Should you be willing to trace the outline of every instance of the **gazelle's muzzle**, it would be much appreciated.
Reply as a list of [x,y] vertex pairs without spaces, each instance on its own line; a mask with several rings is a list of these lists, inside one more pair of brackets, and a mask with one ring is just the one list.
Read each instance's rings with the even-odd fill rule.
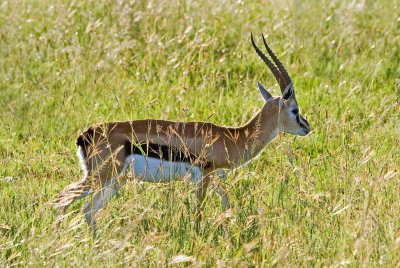
[[307,120],[305,119],[300,115],[298,118],[298,121],[299,125],[303,131],[304,133],[305,134],[301,136],[303,136],[307,135],[310,132],[311,128]]

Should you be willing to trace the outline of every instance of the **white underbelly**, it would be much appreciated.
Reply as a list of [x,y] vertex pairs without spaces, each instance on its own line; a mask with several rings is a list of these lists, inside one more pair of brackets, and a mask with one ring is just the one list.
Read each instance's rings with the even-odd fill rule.
[[174,162],[163,160],[157,158],[145,157],[139,154],[132,154],[126,159],[126,163],[130,168],[134,175],[138,180],[149,182],[169,182],[173,180],[188,180],[197,183],[201,181],[202,176],[202,172],[200,168],[189,163]]

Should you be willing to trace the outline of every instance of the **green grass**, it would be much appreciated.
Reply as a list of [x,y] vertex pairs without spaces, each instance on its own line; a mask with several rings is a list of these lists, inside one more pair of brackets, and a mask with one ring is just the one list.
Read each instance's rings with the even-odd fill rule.
[[[39,1],[4,1],[0,4],[0,263],[5,266],[112,266],[125,264],[135,266],[193,265],[220,266],[375,266],[392,267],[400,265],[400,180],[399,176],[400,158],[400,1],[272,1],[222,1],[217,4],[210,1],[54,1]],[[99,240],[93,240],[80,211],[84,201],[77,202],[67,211],[72,213],[57,231],[54,224],[57,214],[51,205],[58,192],[82,176],[76,154],[75,140],[79,131],[96,122],[150,118],[178,120],[205,120],[224,125],[238,125],[247,121],[263,104],[255,85],[260,80],[278,96],[277,83],[251,47],[250,32],[256,34],[260,45],[259,33],[264,32],[270,45],[282,59],[294,81],[298,103],[314,131],[304,138],[281,134],[250,164],[231,173],[226,182],[233,207],[229,215],[220,214],[221,204],[216,194],[209,190],[205,206],[205,216],[199,232],[195,231],[192,209],[195,203],[189,184],[173,183],[164,185],[131,183],[98,214]],[[190,261],[180,263],[179,255],[188,256]]]

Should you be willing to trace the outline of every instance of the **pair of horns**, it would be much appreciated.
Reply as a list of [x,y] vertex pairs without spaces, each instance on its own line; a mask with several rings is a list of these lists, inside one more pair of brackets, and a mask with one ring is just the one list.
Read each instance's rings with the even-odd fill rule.
[[283,65],[274,53],[270,48],[266,42],[263,33],[262,35],[263,41],[266,49],[269,55],[272,59],[274,63],[271,62],[266,55],[264,55],[261,51],[256,45],[253,38],[253,36],[251,33],[251,41],[254,48],[257,53],[271,71],[279,84],[282,94],[284,93],[286,88],[290,85],[292,84],[291,78]]

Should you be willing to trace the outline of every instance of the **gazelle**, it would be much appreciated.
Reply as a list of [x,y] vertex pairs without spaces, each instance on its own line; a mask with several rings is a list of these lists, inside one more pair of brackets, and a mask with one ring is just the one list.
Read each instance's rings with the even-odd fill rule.
[[[224,178],[227,170],[238,167],[252,159],[273,139],[281,132],[304,136],[310,132],[310,127],[307,121],[300,115],[291,78],[282,64],[267,44],[263,35],[262,36],[265,47],[272,61],[257,47],[251,34],[251,41],[255,50],[274,75],[281,89],[282,96],[274,97],[258,82],[258,87],[265,102],[261,110],[245,125],[238,127],[218,126],[208,122],[177,122],[153,119],[120,122],[102,123],[94,125],[80,135],[77,140],[78,154],[84,174],[81,180],[66,187],[59,195],[58,206],[62,212],[70,204],[76,200],[84,197],[96,189],[92,198],[85,205],[83,211],[88,225],[96,231],[95,213],[100,209],[121,189],[128,179],[128,172],[140,181],[155,182],[168,182],[172,180],[186,180],[194,183],[195,193],[198,200],[196,216],[200,217],[201,205],[210,181],[214,176]],[[229,206],[227,191],[218,179],[216,189],[222,200],[222,208],[224,212]]]

